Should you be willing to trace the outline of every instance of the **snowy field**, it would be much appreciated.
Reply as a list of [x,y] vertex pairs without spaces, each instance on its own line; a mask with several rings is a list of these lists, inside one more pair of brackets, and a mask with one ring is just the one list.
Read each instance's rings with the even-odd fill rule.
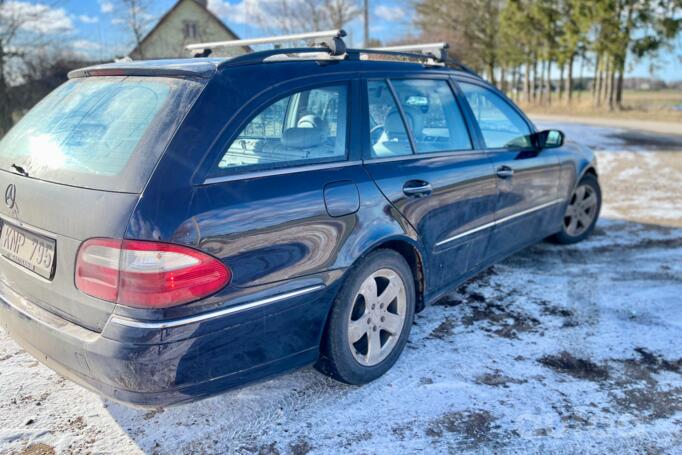
[[682,453],[682,146],[682,137],[677,139],[610,129],[572,125],[563,127],[569,137],[579,138],[597,150],[606,206],[593,238],[577,246],[563,247],[543,243],[524,251],[495,266],[418,315],[409,344],[395,367],[384,378],[362,388],[339,384],[308,368],[200,402],[159,411],[134,410],[102,399],[65,380],[28,356],[0,330],[0,453],[264,453],[460,453]]

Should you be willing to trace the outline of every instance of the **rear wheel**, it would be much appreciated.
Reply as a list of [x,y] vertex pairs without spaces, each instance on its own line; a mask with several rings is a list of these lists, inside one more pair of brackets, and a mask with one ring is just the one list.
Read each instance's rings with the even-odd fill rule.
[[391,250],[378,250],[365,258],[351,272],[332,309],[325,338],[322,345],[322,356],[318,366],[323,371],[344,382],[352,384],[363,384],[378,378],[391,368],[400,355],[409,336],[415,310],[415,289],[413,276],[410,267],[402,256]]
[[592,175],[586,175],[579,183],[571,196],[565,212],[562,225],[562,229],[554,238],[558,243],[567,244],[576,243],[585,239],[591,234],[597,221],[601,206],[601,190],[597,178]]

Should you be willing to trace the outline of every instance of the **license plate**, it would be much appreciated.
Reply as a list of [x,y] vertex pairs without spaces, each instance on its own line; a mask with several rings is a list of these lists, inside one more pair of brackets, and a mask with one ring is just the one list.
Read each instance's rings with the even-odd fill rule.
[[53,270],[53,265],[55,253],[55,241],[39,235],[29,232],[24,229],[5,223],[4,222],[0,235],[0,254],[10,260],[30,270],[47,279],[51,279]]

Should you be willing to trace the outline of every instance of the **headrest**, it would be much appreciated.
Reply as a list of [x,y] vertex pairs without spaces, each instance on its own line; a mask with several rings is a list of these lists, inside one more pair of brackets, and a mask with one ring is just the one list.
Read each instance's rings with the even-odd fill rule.
[[315,147],[324,143],[327,138],[327,134],[325,130],[321,128],[301,127],[295,128],[287,128],[283,133],[281,141],[283,146],[289,148],[295,148],[302,149]]
[[[392,109],[387,115],[384,122],[384,129],[385,133],[391,136],[399,134],[406,134],[405,127],[399,112],[397,109]],[[410,119],[408,117],[408,124]]]
[[326,122],[320,117],[316,115],[310,114],[304,116],[300,118],[297,124],[297,128],[315,128],[326,129]]
[[[405,115],[406,122],[414,136],[418,138],[421,137],[424,126],[425,118],[424,113],[418,108],[407,106],[402,108]],[[405,134],[404,124],[401,120],[400,114],[397,109],[393,109],[388,114],[385,121],[384,128],[388,135]]]

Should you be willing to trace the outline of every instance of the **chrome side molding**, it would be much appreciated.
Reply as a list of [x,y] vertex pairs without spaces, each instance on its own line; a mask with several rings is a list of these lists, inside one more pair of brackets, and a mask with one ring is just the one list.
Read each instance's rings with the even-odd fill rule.
[[558,199],[539,205],[491,222],[461,233],[438,242],[434,245],[437,247],[461,238],[475,233],[495,226],[511,220],[557,204],[566,202],[564,199]]
[[320,284],[277,295],[267,298],[215,311],[188,317],[173,320],[163,321],[140,321],[116,315],[112,316],[109,322],[120,325],[136,328],[161,330],[160,329],[172,328],[205,321],[257,308],[316,291],[325,287],[324,285]]

